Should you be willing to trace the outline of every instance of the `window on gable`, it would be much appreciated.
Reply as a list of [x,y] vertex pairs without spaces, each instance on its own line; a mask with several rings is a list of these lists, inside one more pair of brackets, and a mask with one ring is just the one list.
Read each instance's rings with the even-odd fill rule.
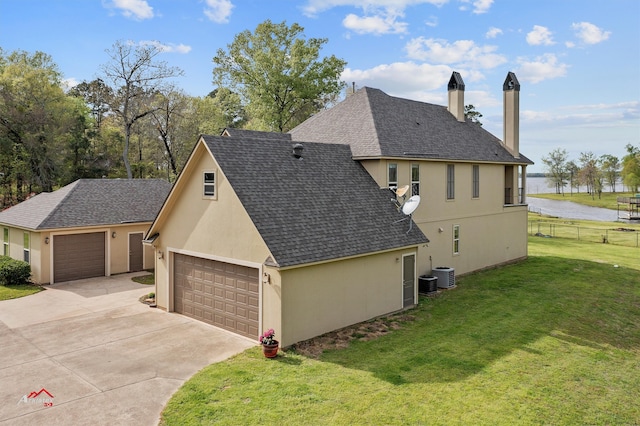
[[30,263],[30,235],[27,231],[23,234],[24,236],[24,243],[23,247],[24,259],[25,262]]
[[398,187],[398,177],[397,164],[395,163],[388,163],[388,187],[390,188],[397,189]]
[[452,201],[455,197],[455,168],[453,164],[448,164],[447,167],[447,199]]
[[3,228],[3,255],[5,256],[9,256],[9,229],[7,228]]
[[472,184],[473,186],[473,190],[472,194],[473,198],[479,198],[480,194],[480,184],[479,165],[473,165],[473,180]]
[[411,167],[411,187],[412,191],[411,195],[419,195],[420,193],[420,175],[419,164],[412,164]]
[[453,225],[453,254],[459,254],[460,250],[460,225]]
[[215,172],[208,171],[203,173],[203,195],[206,197],[216,197],[216,179]]

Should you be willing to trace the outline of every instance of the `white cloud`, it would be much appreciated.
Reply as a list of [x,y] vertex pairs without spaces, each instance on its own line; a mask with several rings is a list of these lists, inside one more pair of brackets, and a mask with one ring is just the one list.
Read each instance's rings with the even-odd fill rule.
[[400,22],[396,20],[398,16],[388,14],[384,15],[360,17],[354,14],[348,14],[343,21],[344,27],[359,34],[365,34],[370,33],[375,34],[406,33],[408,24],[405,22]]
[[529,45],[553,45],[554,43],[551,31],[547,28],[543,26],[534,25],[533,30],[526,35],[526,40]]
[[452,70],[449,66],[443,65],[417,64],[413,62],[398,62],[389,64],[382,64],[369,69],[361,70],[348,68],[344,70],[341,76],[342,80],[348,82],[355,82],[358,87],[368,86],[378,88],[388,93],[397,96],[402,94],[431,91],[446,85],[451,75]]
[[67,78],[62,80],[62,87],[65,92],[69,91],[71,89],[76,86],[80,83],[76,78],[70,77],[72,78]]
[[[395,10],[401,12],[409,6],[424,4],[429,4],[441,6],[449,2],[451,0],[362,0],[308,0],[302,8],[304,14],[308,16],[315,16],[320,13],[336,7],[349,6],[360,8],[364,10],[368,10],[373,8],[382,9]],[[478,0],[478,2],[490,1],[494,0]]]
[[575,43],[571,42],[572,41],[568,41],[564,43],[567,48],[573,48],[575,47]]
[[516,72],[520,81],[526,82],[537,83],[546,80],[565,76],[569,66],[563,63],[559,63],[557,57],[553,54],[545,54],[532,61],[530,61],[525,58],[518,58],[519,68]]
[[153,9],[146,0],[106,0],[102,3],[105,7],[119,9],[124,16],[128,18],[132,18],[138,20],[149,19],[154,17]]
[[582,22],[578,23],[573,23],[572,28],[576,32],[576,36],[585,44],[597,44],[604,41],[608,39],[611,33],[610,31],[604,31],[595,25],[588,22]]
[[158,41],[140,41],[139,44],[142,45],[152,45],[156,47],[159,51],[167,53],[176,53],[185,54],[190,52],[192,48],[187,45],[181,44],[167,43],[169,44],[162,43]]
[[501,29],[494,27],[490,27],[486,34],[485,33],[485,37],[490,39],[495,38],[499,35],[503,34],[503,32]]
[[204,13],[210,21],[217,23],[228,23],[231,12],[234,6],[230,0],[205,0],[206,6],[204,10]]
[[430,16],[428,20],[426,22],[425,20],[425,25],[429,27],[437,27],[438,25],[438,18],[435,16]]
[[460,40],[450,43],[445,40],[419,37],[415,39],[410,40],[405,47],[409,58],[418,60],[434,62],[434,63],[455,64],[477,69],[489,69],[501,65],[507,61],[504,56],[496,53],[497,47],[488,45],[484,46],[477,46],[473,40]]
[[465,11],[469,9],[466,4],[471,4],[473,7],[472,13],[476,14],[480,14],[487,13],[492,5],[494,0],[460,0],[463,4],[460,8],[460,10]]

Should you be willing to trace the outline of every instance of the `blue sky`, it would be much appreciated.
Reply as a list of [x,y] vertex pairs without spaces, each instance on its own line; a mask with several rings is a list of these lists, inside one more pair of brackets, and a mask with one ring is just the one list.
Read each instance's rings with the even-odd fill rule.
[[465,103],[475,104],[485,128],[502,139],[502,84],[509,70],[515,72],[521,84],[521,152],[537,163],[528,172],[543,172],[542,157],[556,148],[565,148],[573,160],[586,151],[623,157],[626,144],[640,145],[640,0],[627,0],[231,0],[0,0],[0,45],[6,53],[14,50],[41,51],[50,54],[70,84],[97,78],[101,64],[109,61],[105,51],[117,40],[160,43],[165,51],[161,59],[184,70],[185,76],[176,83],[190,95],[203,96],[212,91],[212,59],[219,47],[224,49],[238,32],[254,29],[263,20],[302,24],[307,37],[328,38],[322,55],[336,55],[348,62],[342,79],[347,83],[378,88],[391,95],[443,105],[447,102],[446,85],[452,71],[460,72],[466,85]]

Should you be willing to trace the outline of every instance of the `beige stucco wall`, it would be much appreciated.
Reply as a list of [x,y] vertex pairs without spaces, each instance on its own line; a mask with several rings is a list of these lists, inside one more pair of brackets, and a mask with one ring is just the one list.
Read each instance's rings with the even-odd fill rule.
[[[30,235],[30,261],[32,273],[32,282],[39,284],[50,284],[53,278],[52,263],[53,263],[52,252],[54,244],[53,237],[57,235],[97,232],[105,232],[108,237],[106,241],[106,249],[107,257],[105,269],[107,275],[129,272],[129,234],[136,233],[145,234],[151,224],[147,222],[135,224],[117,225],[105,227],[59,229],[55,230],[37,231],[9,227],[10,233],[10,256],[16,259],[23,260],[24,239],[23,235],[27,231]],[[152,248],[143,246],[144,254],[143,265],[146,270],[154,267],[154,252]],[[116,238],[111,238],[112,232],[116,232]],[[44,241],[49,238],[48,244]],[[0,226],[1,230],[6,226]]]
[[[244,262],[248,266],[261,266],[270,255],[269,251],[229,183],[203,144],[198,144],[186,170],[177,183],[151,232],[159,232],[161,236],[153,243],[158,253],[156,257],[156,302],[159,308],[173,310],[171,286],[171,264],[173,260],[173,253],[179,252],[234,263]],[[203,190],[202,175],[204,171],[216,171],[217,199],[206,198],[202,196]],[[279,304],[279,297],[270,294],[271,289],[261,296],[271,302]],[[275,328],[277,318],[271,318],[267,321],[269,326]]]
[[[398,164],[398,183],[399,187],[411,184],[411,164],[420,164],[420,189],[421,203],[412,218],[430,240],[428,247],[421,247],[418,252],[418,274],[430,273],[431,267],[442,266],[454,267],[458,275],[524,258],[527,256],[527,205],[504,206],[505,166],[500,164],[472,163],[454,163],[434,161],[401,161],[395,160],[372,160],[362,161],[365,167],[381,187],[387,187],[387,163],[394,163]],[[446,200],[446,164],[455,164],[455,200]],[[473,164],[478,164],[480,172],[480,193],[478,198],[472,198],[472,174]],[[453,254],[453,225],[460,225],[460,254]]]
[[[402,309],[403,305],[402,255],[416,253],[416,248],[412,248],[299,268],[281,271],[282,311],[282,344],[286,346],[337,329]],[[417,282],[415,296],[417,297]]]

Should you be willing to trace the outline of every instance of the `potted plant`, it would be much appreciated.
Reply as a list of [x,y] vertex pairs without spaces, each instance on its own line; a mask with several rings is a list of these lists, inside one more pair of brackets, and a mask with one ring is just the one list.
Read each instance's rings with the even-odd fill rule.
[[268,358],[272,358],[276,357],[279,347],[279,342],[275,338],[275,332],[272,328],[263,333],[260,337],[260,344],[262,345],[263,351],[264,356]]

